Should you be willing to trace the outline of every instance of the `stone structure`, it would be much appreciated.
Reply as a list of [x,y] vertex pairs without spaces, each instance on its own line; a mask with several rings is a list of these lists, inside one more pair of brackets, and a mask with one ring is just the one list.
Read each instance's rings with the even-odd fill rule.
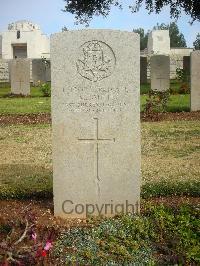
[[[182,69],[184,68],[183,64],[183,60],[184,56],[190,56],[190,54],[193,50],[193,48],[182,48],[179,47],[175,48],[171,48],[170,51],[170,79],[175,79],[176,77],[176,69],[178,68]],[[148,51],[149,50],[145,49],[139,54],[143,57],[148,57]],[[150,79],[150,72],[149,63],[147,66],[147,78]]]
[[52,92],[53,153],[54,187],[54,212],[56,216],[85,218],[88,214],[95,215],[111,216],[120,213],[138,211],[140,195],[140,88],[139,84],[140,74],[139,62],[140,58],[139,45],[139,35],[134,33],[106,30],[83,30],[81,31],[70,31],[52,35],[51,46]]
[[51,81],[51,74],[50,61],[45,60],[45,61],[42,59],[35,59],[33,60],[32,61],[32,81],[34,85],[39,85],[37,84],[47,82]]
[[148,36],[148,54],[150,55],[154,54],[159,55],[169,55],[170,53],[170,43],[169,30],[154,30],[150,32]]
[[150,58],[150,67],[151,85],[151,89],[155,91],[165,91],[169,89],[170,85],[170,60],[169,56],[161,55],[155,55]]
[[3,82],[9,82],[9,60],[6,60],[0,59],[0,83]]
[[10,62],[10,68],[11,86],[11,93],[14,94],[23,95],[25,96],[30,95],[30,60],[28,59],[15,59]]
[[183,56],[183,70],[187,73],[185,74],[190,75],[190,56]]
[[181,68],[179,69],[184,69],[184,57],[190,57],[190,53],[194,50],[191,48],[182,48],[178,47],[180,48],[171,48],[170,53],[170,77],[171,79],[175,79],[176,77],[176,69]]
[[200,50],[198,50],[191,53],[191,111],[196,111],[200,110]]
[[140,83],[143,84],[147,83],[147,57],[142,57],[141,55],[140,60]]
[[32,23],[27,21],[17,21],[19,22],[12,23],[8,25],[8,30],[1,33],[0,44],[0,53],[3,59],[26,58],[40,58],[42,57],[49,58],[50,54],[49,39],[46,35],[42,34],[42,33],[38,25]]

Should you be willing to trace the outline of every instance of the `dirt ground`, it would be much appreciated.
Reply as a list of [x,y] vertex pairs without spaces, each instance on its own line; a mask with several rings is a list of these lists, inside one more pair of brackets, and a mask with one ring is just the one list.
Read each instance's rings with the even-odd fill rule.
[[[37,227],[40,230],[48,227],[61,230],[64,228],[67,229],[78,225],[86,226],[88,220],[74,219],[63,219],[54,217],[53,212],[53,200],[44,200],[40,201],[34,200],[0,200],[0,224],[6,224],[13,220],[20,219],[18,220],[23,220],[24,215],[27,210],[29,214],[33,214],[35,218]],[[149,203],[156,204],[163,204],[170,207],[177,207],[184,203],[190,204],[197,207],[200,203],[200,198],[190,197],[178,197],[172,196],[174,197],[166,197],[154,198],[146,200],[142,200],[141,205],[141,213],[143,213],[144,205]]]
[[[0,115],[0,125],[17,124],[30,124],[47,123],[51,123],[51,115],[47,113],[39,113],[41,114],[37,114],[17,115]],[[141,113],[141,120],[145,122],[149,122],[164,121],[189,120],[200,120],[200,111],[195,111],[197,112],[187,112],[167,113],[155,113],[150,116],[147,117],[144,113]]]

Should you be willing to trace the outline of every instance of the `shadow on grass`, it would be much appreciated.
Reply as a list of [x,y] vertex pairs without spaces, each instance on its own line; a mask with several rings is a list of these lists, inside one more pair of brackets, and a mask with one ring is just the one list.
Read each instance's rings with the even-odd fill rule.
[[[1,165],[0,170],[0,199],[42,199],[53,198],[53,184],[52,171],[41,166],[22,164],[14,165]],[[200,181],[192,180],[188,181],[168,182],[155,182],[147,183],[142,186],[141,193],[141,197],[147,199],[152,197],[169,196],[189,196],[196,197],[200,196]]]
[[0,199],[13,199],[11,198],[20,199],[37,199],[52,198],[52,171],[42,166],[23,164],[12,164],[6,165],[0,165]]

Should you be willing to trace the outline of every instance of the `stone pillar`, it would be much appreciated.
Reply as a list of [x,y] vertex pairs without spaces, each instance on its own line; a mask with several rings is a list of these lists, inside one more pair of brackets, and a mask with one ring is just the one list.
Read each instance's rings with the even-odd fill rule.
[[191,111],[199,111],[200,109],[200,50],[197,50],[191,53]]

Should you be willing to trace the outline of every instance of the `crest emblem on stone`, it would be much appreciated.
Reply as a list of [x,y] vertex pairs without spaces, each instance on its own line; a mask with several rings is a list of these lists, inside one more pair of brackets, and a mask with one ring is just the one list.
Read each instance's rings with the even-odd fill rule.
[[77,62],[77,70],[80,75],[85,78],[91,81],[96,82],[108,77],[112,74],[116,64],[116,61],[114,53],[112,49],[105,43],[100,41],[94,40],[92,41],[87,42],[81,46],[80,51],[79,58]]

